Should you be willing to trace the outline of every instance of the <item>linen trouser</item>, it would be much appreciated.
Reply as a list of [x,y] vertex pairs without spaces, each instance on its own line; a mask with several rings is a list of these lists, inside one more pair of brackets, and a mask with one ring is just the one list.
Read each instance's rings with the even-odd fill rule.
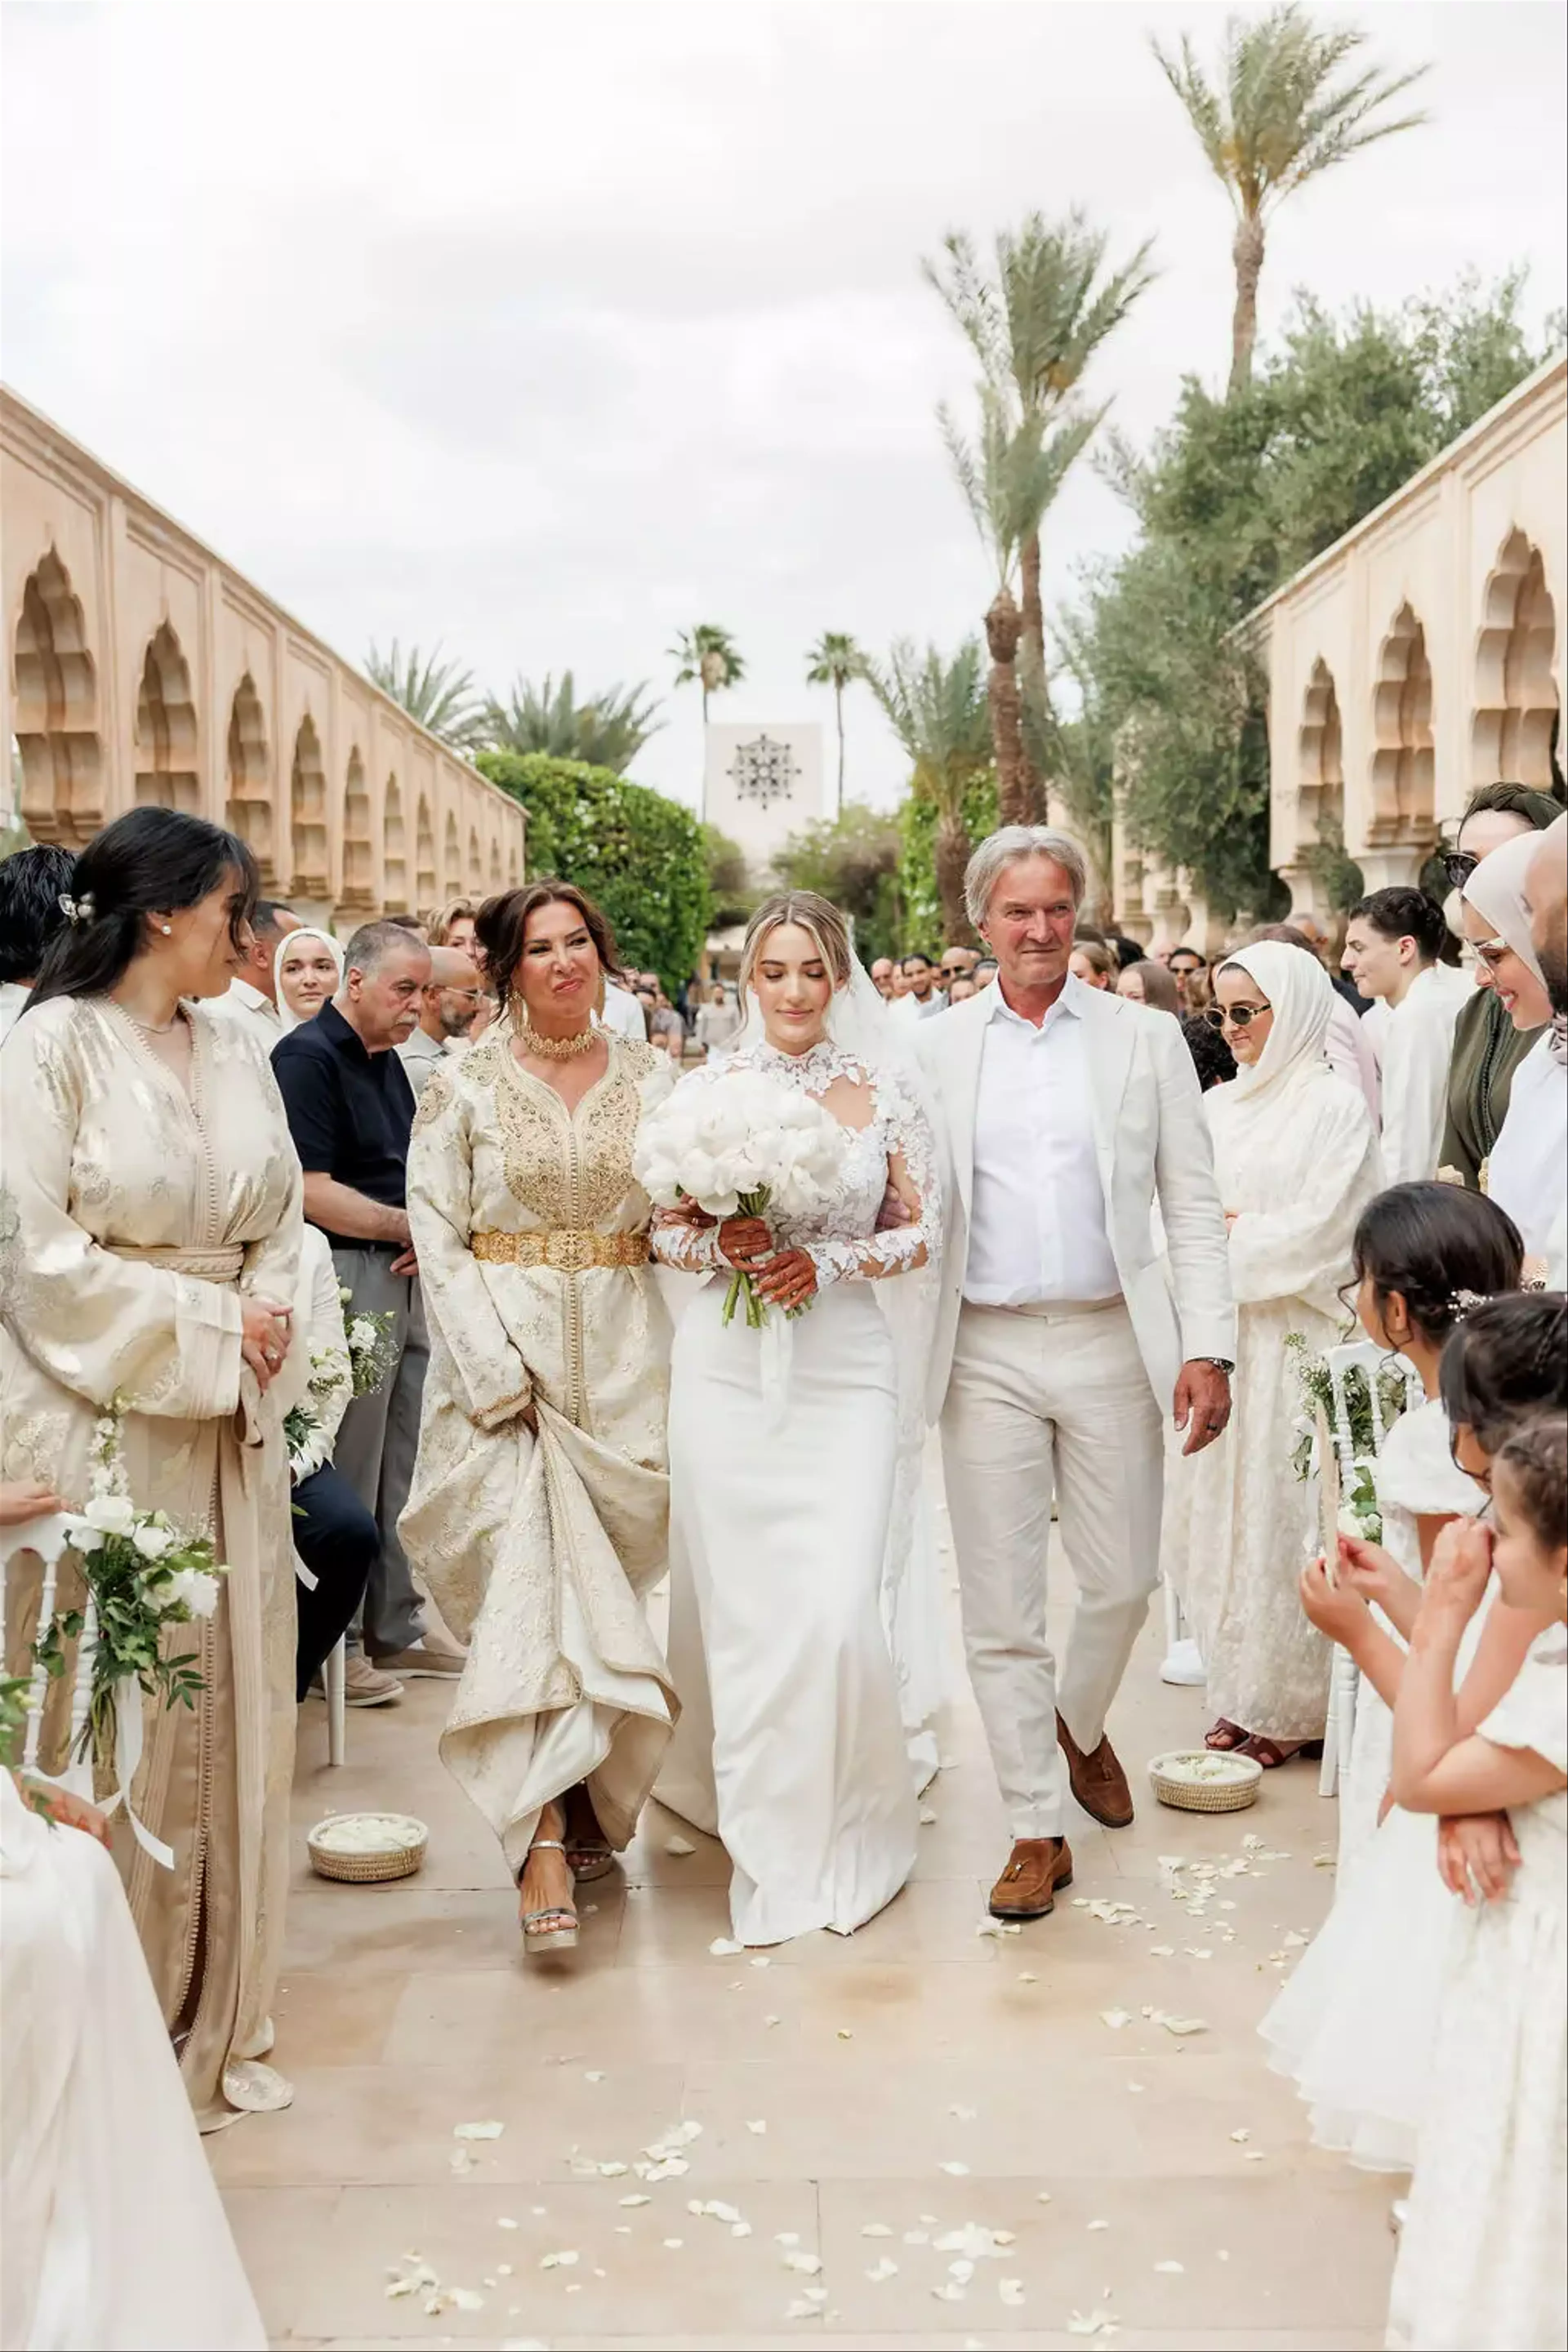
[[344,1307],[345,1323],[358,1313],[395,1313],[393,1365],[380,1391],[353,1400],[344,1414],[334,1450],[335,1465],[375,1519],[381,1544],[366,1586],[363,1614],[364,1645],[373,1657],[398,1653],[421,1640],[425,1622],[413,1575],[397,1534],[397,1521],[406,1503],[417,1453],[422,1394],[428,1358],[426,1329],[417,1279],[390,1272],[395,1251],[386,1244],[333,1248],[340,1280],[353,1294]]
[[297,1579],[297,1701],[303,1702],[312,1680],[361,1606],[369,1573],[380,1548],[375,1520],[341,1474],[329,1464],[300,1481],[293,1491],[293,1539],[296,1551],[318,1581],[311,1590]]
[[[1061,1835],[1068,1782],[1056,1728],[1057,1708],[1080,1748],[1095,1749],[1158,1580],[1163,1426],[1123,1300],[1016,1309],[963,1306],[942,1427],[944,1475],[957,1560],[967,1667],[1015,1839]],[[1078,1603],[1061,1685],[1047,1632],[1047,1573],[1053,1489],[1063,1543],[1078,1585]]]

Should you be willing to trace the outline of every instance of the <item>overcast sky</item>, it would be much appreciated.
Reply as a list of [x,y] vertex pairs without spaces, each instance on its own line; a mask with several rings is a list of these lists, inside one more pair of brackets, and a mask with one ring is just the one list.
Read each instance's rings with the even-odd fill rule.
[[[489,684],[573,666],[580,689],[650,677],[669,721],[637,763],[640,779],[694,801],[701,755],[695,696],[668,690],[675,631],[703,619],[732,629],[749,671],[718,712],[744,720],[831,718],[831,698],[804,686],[804,648],[826,626],[879,650],[900,633],[952,646],[979,621],[991,575],[944,467],[931,409],[970,384],[964,352],[917,267],[952,225],[986,237],[1029,208],[1083,204],[1123,250],[1153,232],[1163,276],[1102,359],[1094,388],[1140,437],[1166,415],[1184,371],[1219,385],[1228,360],[1230,213],[1145,45],[1185,28],[1212,54],[1226,9],[1157,0],[190,0],[83,6],[5,0],[1,259],[5,379],[355,661],[371,640],[441,641]],[[1293,198],[1271,231],[1261,306],[1265,336],[1301,284],[1331,301],[1396,302],[1459,272],[1529,263],[1532,321],[1564,299],[1564,11],[1552,0],[1400,0],[1343,9],[1390,64],[1435,63],[1424,97],[1435,118]],[[1048,520],[1047,595],[1068,593],[1076,563],[1126,541],[1125,511],[1083,463]],[[902,780],[899,754],[863,693],[850,697],[849,791],[887,801]]]

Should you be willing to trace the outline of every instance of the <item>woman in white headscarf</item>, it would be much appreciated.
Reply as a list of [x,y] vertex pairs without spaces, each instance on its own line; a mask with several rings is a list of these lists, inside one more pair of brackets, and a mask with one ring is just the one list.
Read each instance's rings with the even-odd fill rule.
[[313,926],[301,926],[288,933],[279,945],[274,964],[276,999],[281,1030],[286,1034],[311,1018],[333,997],[342,981],[344,961],[343,950],[331,933]]
[[1321,1738],[1326,1711],[1331,1651],[1301,1612],[1297,1582],[1315,1531],[1313,1490],[1298,1481],[1291,1460],[1301,1404],[1287,1336],[1299,1332],[1314,1353],[1339,1341],[1345,1324],[1337,1292],[1350,1276],[1352,1234],[1361,1211],[1383,1183],[1377,1137],[1363,1095],[1330,1068],[1323,1052],[1334,994],[1321,965],[1289,944],[1262,942],[1237,950],[1216,971],[1215,1013],[1238,1066],[1237,1077],[1204,1096],[1229,1238],[1230,1279],[1239,1314],[1234,1412],[1224,1436],[1199,1454],[1175,1460],[1167,1470],[1163,1572],[1182,1594],[1208,1667],[1208,1695],[1218,1717],[1207,1738],[1211,1748],[1239,1749],[1268,1769]]
[[1525,1243],[1527,1281],[1543,1278],[1551,1288],[1563,1286],[1562,1241],[1568,1207],[1568,1064],[1531,934],[1524,892],[1525,877],[1540,840],[1533,832],[1508,841],[1478,866],[1463,887],[1464,929],[1479,960],[1478,982],[1493,990],[1517,1031],[1541,1033],[1514,1071],[1506,1117],[1482,1171],[1483,1190],[1512,1217]]

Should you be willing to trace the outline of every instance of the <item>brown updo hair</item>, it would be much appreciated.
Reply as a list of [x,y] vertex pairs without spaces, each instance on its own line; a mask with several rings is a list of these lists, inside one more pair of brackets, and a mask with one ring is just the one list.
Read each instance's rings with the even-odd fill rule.
[[594,942],[604,979],[614,975],[620,968],[614,933],[606,915],[577,886],[559,878],[546,877],[485,899],[476,917],[476,935],[485,959],[485,975],[497,998],[500,1014],[505,1015],[519,992],[515,985],[517,970],[522,959],[529,920],[535,910],[560,902],[575,908]]
[[847,985],[852,970],[852,950],[847,925],[841,912],[821,895],[809,890],[794,890],[775,895],[765,901],[752,917],[745,934],[739,974],[739,989],[742,1001],[750,985],[765,940],[772,931],[784,925],[797,925],[813,938],[837,989]]

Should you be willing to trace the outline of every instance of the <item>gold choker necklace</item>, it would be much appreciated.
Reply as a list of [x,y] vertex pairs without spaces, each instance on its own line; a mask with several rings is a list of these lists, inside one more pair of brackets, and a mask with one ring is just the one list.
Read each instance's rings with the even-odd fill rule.
[[578,1034],[562,1038],[547,1038],[535,1031],[525,1015],[516,1024],[515,1032],[519,1044],[526,1054],[549,1060],[564,1061],[578,1058],[591,1051],[596,1041],[597,1033],[592,1026]]

